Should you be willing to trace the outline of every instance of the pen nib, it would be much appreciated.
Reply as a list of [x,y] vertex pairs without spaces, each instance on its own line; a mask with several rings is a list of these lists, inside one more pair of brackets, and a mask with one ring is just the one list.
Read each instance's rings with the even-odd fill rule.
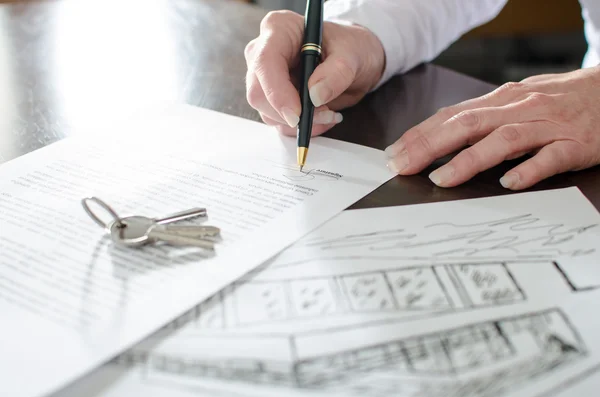
[[308,148],[304,147],[298,147],[298,152],[297,154],[298,158],[297,158],[300,171],[302,171],[304,165],[305,165],[307,153]]

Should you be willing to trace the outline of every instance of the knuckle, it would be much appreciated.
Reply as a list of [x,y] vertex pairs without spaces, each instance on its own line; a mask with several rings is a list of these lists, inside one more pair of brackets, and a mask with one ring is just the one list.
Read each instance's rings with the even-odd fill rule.
[[282,9],[278,10],[273,10],[269,11],[261,21],[259,28],[261,33],[271,31],[275,29],[289,27],[291,23],[295,20],[301,19],[302,16],[290,10]]
[[246,93],[246,97],[247,101],[252,108],[257,109],[260,105],[262,101],[263,93],[261,92],[260,85],[256,83],[256,79],[253,79],[249,84]]
[[414,138],[414,145],[418,146],[421,150],[428,154],[434,154],[433,151],[433,147],[432,143],[428,137],[422,134],[417,134],[419,135]]
[[522,134],[521,133],[515,126],[509,125],[505,125],[507,126],[503,126],[498,129],[498,134],[501,139],[506,142],[510,144],[512,144],[515,142],[520,140]]
[[526,84],[522,82],[515,82],[511,81],[504,84],[497,88],[495,91],[496,94],[503,94],[509,92],[517,92],[524,91],[525,89]]
[[[549,148],[549,153],[553,163],[556,168],[561,170],[565,169],[567,163],[568,155],[565,149],[565,145],[554,145]],[[537,172],[538,171],[548,166],[548,164],[540,163],[538,161],[538,167],[536,167]]]
[[436,113],[437,116],[446,120],[452,118],[456,112],[455,111],[453,107],[443,107],[439,109],[438,110]]
[[244,56],[248,64],[251,59],[252,55],[254,49],[256,45],[256,39],[254,39],[247,43],[247,44],[244,49]]
[[340,76],[346,81],[353,81],[355,77],[355,69],[349,59],[345,57],[336,57],[334,61],[335,69]]
[[477,112],[471,110],[467,110],[459,113],[451,118],[455,121],[461,125],[469,130],[475,130],[479,128],[480,122],[480,118]]
[[480,157],[475,148],[473,147],[469,147],[461,152],[460,157],[461,163],[463,163],[467,169],[472,169],[479,170],[480,161]]
[[526,102],[530,105],[528,106],[541,107],[548,107],[552,105],[554,101],[553,97],[549,95],[537,92],[534,92],[528,96]]
[[273,10],[269,11],[261,21],[260,26],[260,30],[261,32],[270,30],[279,25],[286,19],[286,15],[288,14],[288,10]]

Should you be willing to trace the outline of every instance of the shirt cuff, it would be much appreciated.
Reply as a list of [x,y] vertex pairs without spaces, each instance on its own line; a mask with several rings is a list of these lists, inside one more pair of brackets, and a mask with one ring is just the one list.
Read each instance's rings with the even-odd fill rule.
[[371,91],[374,91],[396,74],[401,72],[405,61],[403,57],[404,52],[402,38],[394,34],[396,21],[388,15],[379,7],[369,6],[368,2],[359,0],[349,1],[345,0],[339,1],[333,0],[329,0],[324,2],[324,20],[344,25],[358,25],[369,30],[378,38],[382,45],[385,55],[385,65],[383,73],[380,79]]

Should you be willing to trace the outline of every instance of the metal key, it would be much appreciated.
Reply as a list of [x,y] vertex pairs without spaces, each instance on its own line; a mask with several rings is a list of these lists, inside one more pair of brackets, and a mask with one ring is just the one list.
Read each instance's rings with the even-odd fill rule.
[[[205,218],[207,216],[207,212],[205,208],[191,208],[191,209],[175,213],[162,218],[151,218],[143,216],[130,216],[119,219],[118,221],[123,222],[124,220],[133,221],[140,225],[144,225],[147,229],[156,224],[167,224],[190,219],[201,217]],[[112,222],[106,228],[110,230],[111,224],[118,220],[116,220]]]
[[220,230],[218,227],[206,225],[205,226],[185,225],[179,225],[171,224],[165,225],[163,224],[154,226],[156,232],[165,232],[174,235],[178,235],[186,237],[195,238],[216,238],[220,237]]
[[[198,235],[189,234],[189,235],[173,232],[173,230],[170,231],[158,225],[152,227],[148,232],[148,238],[154,242],[161,242],[169,245],[182,246],[191,246],[198,247],[210,250],[214,250],[215,241],[207,240],[202,237],[198,237]],[[210,234],[214,234],[212,231]]]
[[154,222],[151,218],[136,216],[121,218],[119,222],[115,221],[111,222],[108,227],[109,232],[113,241],[121,245],[132,247],[139,247],[151,243],[155,243],[160,241],[174,245],[192,245],[211,249],[214,245],[214,243],[204,240],[205,237],[214,237],[220,235],[220,230],[213,226],[177,226],[170,224],[165,226],[164,221],[170,219],[169,217],[165,218],[162,223]]
[[[193,246],[207,249],[214,250],[214,242],[191,236],[165,231],[164,226],[157,224],[152,224],[149,228],[146,222],[141,222],[135,217],[130,217],[121,219],[121,225],[114,221],[110,226],[110,234],[113,241],[118,244],[129,247],[140,247],[152,243],[162,242],[170,245],[185,246]],[[198,225],[198,229],[203,228]]]
[[[205,208],[195,208],[175,213],[163,218],[151,218],[143,216],[129,216],[121,218],[108,204],[96,197],[90,197],[82,200],[83,207],[91,218],[106,230],[115,243],[129,247],[139,247],[151,243],[162,242],[172,245],[179,245],[196,246],[208,249],[214,249],[214,242],[204,239],[209,238],[215,238],[220,236],[220,229],[213,226],[196,226],[172,225],[176,222],[199,217],[207,217],[207,212]],[[88,202],[94,202],[99,205],[110,214],[113,220],[107,223],[103,222],[89,207]]]

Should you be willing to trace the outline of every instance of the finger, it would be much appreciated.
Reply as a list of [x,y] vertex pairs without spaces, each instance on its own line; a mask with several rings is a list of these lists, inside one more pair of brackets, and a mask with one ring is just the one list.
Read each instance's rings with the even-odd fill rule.
[[513,190],[521,190],[532,186],[537,183],[554,175],[573,170],[579,169],[582,164],[581,146],[577,143],[573,141],[566,140],[564,141],[557,141],[543,147],[537,154],[506,173],[500,180],[503,187]]
[[316,109],[313,118],[313,125],[334,125],[342,122],[343,118],[342,114],[338,112],[331,111],[325,106]]
[[439,187],[452,187],[463,183],[470,179],[477,174],[499,164],[515,155],[550,143],[553,139],[552,129],[556,128],[551,123],[542,121],[519,124],[512,124],[504,125],[494,131],[475,145],[464,150],[454,157],[450,162],[431,173],[429,177]]
[[[314,137],[322,134],[326,132],[334,126],[336,125],[332,123],[333,124],[314,124],[311,132],[311,136]],[[291,136],[297,136],[297,128],[292,128],[286,125],[278,125],[277,128],[282,135]]]
[[560,76],[558,75],[560,74],[552,74],[548,73],[550,74],[545,74],[530,76],[526,78],[521,81],[523,83],[538,83],[548,81],[555,79]]
[[260,114],[260,116],[263,121],[266,125],[273,126],[278,126],[282,125],[282,123],[267,116],[263,114]]
[[535,150],[527,150],[519,152],[514,153],[507,157],[506,160],[514,160],[522,157],[528,154],[536,151],[538,149],[533,149]]
[[395,142],[386,149],[386,153],[390,156],[397,155],[407,143],[420,138],[423,134],[437,129],[442,124],[453,117],[464,111],[480,108],[486,108],[502,106],[519,101],[529,94],[532,89],[529,85],[522,83],[509,82],[501,86],[489,93],[482,96],[470,99],[448,107],[444,107],[438,110],[435,114],[408,130]]
[[299,95],[290,75],[290,69],[294,60],[284,57],[289,50],[285,35],[270,34],[265,36],[264,42],[256,51],[254,59],[248,71],[254,73],[262,89],[263,95],[270,106],[290,127],[295,127],[298,122],[301,108]]
[[264,115],[280,124],[287,124],[283,117],[281,117],[279,113],[275,111],[268,101],[265,95],[261,85],[254,73],[248,70],[246,80],[246,86],[247,100],[251,107],[257,110],[261,115]]
[[436,130],[425,132],[416,132],[413,139],[406,142],[400,141],[395,146],[394,151],[387,150],[389,160],[389,168],[404,175],[420,172],[434,161],[439,158],[454,152],[470,144],[475,144],[492,132],[507,123],[516,124],[543,119],[553,110],[554,97],[540,94],[528,97],[522,101],[502,106],[467,110],[460,113],[440,124]]
[[[317,125],[334,125],[339,123],[343,120],[343,116],[340,113],[329,110],[325,105],[321,107],[316,109],[313,118],[313,128]],[[268,116],[264,114],[260,114],[260,116],[264,122],[268,125],[279,126],[285,126],[285,131],[289,132],[292,131],[296,131],[296,128],[289,127],[286,123],[279,120],[273,119]]]
[[308,83],[309,87],[309,93],[311,100],[315,106],[319,106],[327,104],[338,97],[351,86],[356,78],[358,67],[358,59],[342,54],[331,53],[325,59],[315,70],[311,76]]
[[366,93],[364,92],[352,92],[347,91],[345,92],[328,103],[327,105],[330,109],[335,110],[345,109],[351,107],[355,105],[363,98]]

